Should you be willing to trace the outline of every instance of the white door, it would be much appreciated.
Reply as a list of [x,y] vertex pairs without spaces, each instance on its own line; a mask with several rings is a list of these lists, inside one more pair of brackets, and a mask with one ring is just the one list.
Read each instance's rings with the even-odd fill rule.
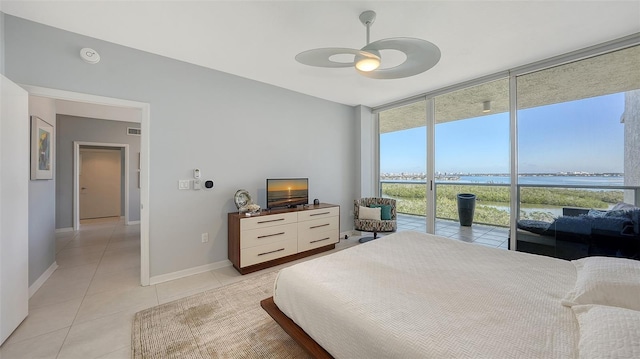
[[80,194],[80,219],[100,218],[117,216],[121,216],[121,150],[97,149],[86,149],[80,148],[80,170],[79,174]]
[[28,93],[23,89],[0,74],[0,196],[0,343],[1,345],[26,317],[28,313],[28,185],[30,171],[29,164],[29,136]]

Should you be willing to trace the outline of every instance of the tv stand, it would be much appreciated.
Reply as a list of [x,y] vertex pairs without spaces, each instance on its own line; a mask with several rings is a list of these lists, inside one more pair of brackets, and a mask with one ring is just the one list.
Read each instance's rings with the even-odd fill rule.
[[228,213],[228,257],[234,266],[242,275],[277,265],[332,249],[339,240],[340,222],[340,210],[339,205],[325,204],[300,206],[284,209],[274,209],[249,216],[236,212]]

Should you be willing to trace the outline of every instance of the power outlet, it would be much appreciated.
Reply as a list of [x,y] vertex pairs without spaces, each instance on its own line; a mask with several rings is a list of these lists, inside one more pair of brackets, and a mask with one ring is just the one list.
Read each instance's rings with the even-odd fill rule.
[[202,243],[207,243],[209,240],[209,234],[207,233],[202,233],[201,235],[201,239]]

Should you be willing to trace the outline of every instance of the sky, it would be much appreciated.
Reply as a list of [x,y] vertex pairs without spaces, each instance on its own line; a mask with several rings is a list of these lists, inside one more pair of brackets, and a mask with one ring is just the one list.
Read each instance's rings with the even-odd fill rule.
[[[518,111],[518,141],[519,173],[589,172],[594,173],[612,172],[622,173],[624,152],[624,124],[619,122],[624,109],[624,93],[609,95],[522,110]],[[437,124],[435,136],[436,158],[435,168],[438,173],[509,173],[509,113],[501,113],[476,118]],[[422,173],[426,172],[426,126],[412,129],[382,134],[380,138],[380,173]]]

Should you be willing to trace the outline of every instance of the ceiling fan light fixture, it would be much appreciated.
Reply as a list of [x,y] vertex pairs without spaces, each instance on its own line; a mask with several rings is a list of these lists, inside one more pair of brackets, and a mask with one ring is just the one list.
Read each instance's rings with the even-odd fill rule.
[[359,60],[355,63],[355,67],[359,70],[365,72],[369,72],[377,69],[380,65],[380,59],[371,57],[372,58],[366,58],[366,57]]
[[380,60],[376,59],[363,59],[357,62],[356,63],[356,68],[361,71],[367,72],[372,71],[380,67]]

